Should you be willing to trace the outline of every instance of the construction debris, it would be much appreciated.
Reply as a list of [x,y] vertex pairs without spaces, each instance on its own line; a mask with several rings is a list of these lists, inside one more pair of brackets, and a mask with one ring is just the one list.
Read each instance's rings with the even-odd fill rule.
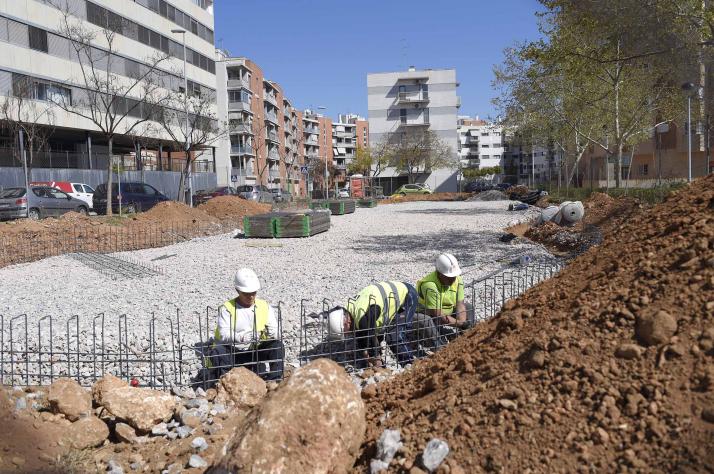
[[489,190],[478,193],[466,200],[469,201],[477,201],[475,202],[484,201],[502,201],[510,199],[506,194],[501,191],[497,190]]

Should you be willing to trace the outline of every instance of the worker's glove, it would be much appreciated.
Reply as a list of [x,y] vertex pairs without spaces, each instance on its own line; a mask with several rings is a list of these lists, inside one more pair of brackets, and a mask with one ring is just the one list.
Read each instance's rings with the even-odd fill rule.
[[473,327],[473,323],[472,322],[467,320],[463,322],[458,325],[459,329],[463,330],[464,331],[469,329]]

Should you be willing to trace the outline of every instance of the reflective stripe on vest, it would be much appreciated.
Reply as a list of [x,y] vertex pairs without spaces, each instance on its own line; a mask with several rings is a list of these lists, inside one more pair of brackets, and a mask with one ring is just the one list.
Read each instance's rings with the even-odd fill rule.
[[[380,315],[376,321],[376,327],[381,327],[390,322],[401,306],[408,293],[408,289],[404,283],[391,281],[375,283],[364,288],[354,300],[349,302],[346,307],[352,316],[356,326],[372,304],[377,305],[381,310]],[[390,304],[392,300],[394,303]]]
[[[270,307],[267,301],[256,298],[254,306],[254,332],[258,335],[260,340],[265,340],[269,338],[266,329],[269,318]],[[237,324],[236,318],[237,308],[237,298],[228,301],[223,304],[231,316],[231,327],[235,328]],[[214,337],[217,340],[222,340],[219,327],[216,326]]]

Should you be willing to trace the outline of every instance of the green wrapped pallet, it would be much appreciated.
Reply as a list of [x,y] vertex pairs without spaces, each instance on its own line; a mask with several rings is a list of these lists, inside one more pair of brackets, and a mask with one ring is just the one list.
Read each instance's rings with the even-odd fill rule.
[[332,200],[328,202],[328,207],[333,215],[341,215],[355,212],[355,200]]
[[361,208],[373,208],[377,206],[377,201],[374,199],[360,199],[358,202],[358,206]]
[[307,237],[329,230],[330,224],[330,212],[323,209],[309,211],[276,213],[274,221],[274,234],[275,238]]
[[329,207],[329,201],[321,200],[313,200],[310,205],[311,210],[312,209],[324,209]]
[[243,225],[244,235],[249,238],[270,238],[274,237],[275,217],[275,213],[264,214],[251,216],[245,216],[243,220]]

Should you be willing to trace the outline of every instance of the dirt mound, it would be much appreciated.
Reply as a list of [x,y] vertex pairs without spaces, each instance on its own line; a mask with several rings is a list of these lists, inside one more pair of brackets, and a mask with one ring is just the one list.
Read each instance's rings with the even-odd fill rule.
[[714,176],[709,176],[670,196],[667,201],[650,209],[639,209],[604,238],[603,244],[578,257],[556,277],[529,290],[517,300],[508,302],[499,316],[474,328],[428,360],[417,363],[412,371],[382,384],[368,394],[368,435],[357,470],[367,470],[378,438],[386,428],[401,430],[404,447],[393,468],[398,471],[412,465],[432,437],[447,441],[451,450],[447,460],[453,473],[457,465],[467,472],[622,472],[714,472],[714,280]]
[[139,213],[134,220],[139,223],[148,223],[162,225],[162,224],[181,223],[187,222],[209,226],[218,224],[218,220],[200,209],[196,208],[192,208],[182,203],[171,201],[166,201],[156,205],[146,212]]
[[223,221],[242,222],[243,217],[270,212],[271,208],[270,204],[259,203],[234,196],[220,196],[211,199],[205,203],[198,206],[198,209],[217,219]]
[[78,213],[73,211],[71,211],[62,215],[59,219],[62,221],[74,223],[88,223],[92,222],[92,218],[87,215]]
[[478,202],[485,201],[501,201],[508,200],[508,196],[502,192],[497,190],[487,190],[489,191],[484,191],[477,194],[467,199],[469,201],[474,201]]
[[471,193],[434,193],[432,194],[410,194],[403,196],[391,196],[390,198],[378,201],[379,204],[392,204],[404,202],[427,201],[464,201],[470,197]]
[[508,188],[505,192],[506,194],[510,195],[512,194],[517,196],[521,196],[529,194],[530,190],[526,186],[520,185],[516,185],[518,186],[512,186]]

